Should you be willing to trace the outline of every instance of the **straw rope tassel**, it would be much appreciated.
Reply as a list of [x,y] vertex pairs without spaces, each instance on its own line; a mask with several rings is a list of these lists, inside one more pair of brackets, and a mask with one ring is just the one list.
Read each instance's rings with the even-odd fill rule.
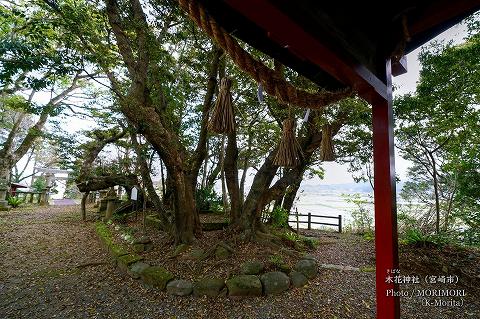
[[208,126],[209,130],[216,133],[230,133],[234,131],[235,125],[235,120],[233,107],[232,98],[230,91],[231,86],[232,82],[230,78],[224,77],[221,81],[219,91],[213,112],[212,113]]
[[355,92],[350,88],[336,92],[330,92],[326,91],[315,93],[299,89],[283,79],[278,79],[276,72],[261,62],[257,60],[249,53],[224,29],[218,24],[212,16],[208,14],[201,1],[193,0],[178,0],[180,5],[189,15],[192,20],[202,29],[222,48],[228,53],[236,65],[242,70],[249,74],[257,82],[262,84],[263,91],[271,96],[275,96],[283,102],[305,108],[320,109],[332,103],[334,103],[346,97],[352,96]]
[[273,163],[278,166],[289,167],[293,167],[299,164],[303,156],[301,148],[297,141],[295,137],[295,125],[296,123],[294,119],[288,118],[283,121],[283,131],[281,140]]
[[332,138],[332,129],[330,124],[325,124],[322,128],[322,136],[320,152],[320,157],[321,161],[334,161],[335,159],[334,151],[333,147]]

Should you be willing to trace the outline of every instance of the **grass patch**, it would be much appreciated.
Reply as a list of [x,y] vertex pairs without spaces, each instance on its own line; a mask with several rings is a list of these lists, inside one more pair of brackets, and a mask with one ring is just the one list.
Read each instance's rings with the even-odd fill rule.
[[372,266],[364,266],[366,267],[361,267],[360,270],[362,272],[370,273],[371,272],[375,272],[376,268]]

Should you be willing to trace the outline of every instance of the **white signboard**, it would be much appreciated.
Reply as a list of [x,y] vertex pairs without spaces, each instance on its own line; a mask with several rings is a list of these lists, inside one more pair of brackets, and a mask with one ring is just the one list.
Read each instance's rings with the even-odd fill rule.
[[136,187],[133,187],[131,193],[131,200],[135,200],[136,202],[138,195],[138,191]]

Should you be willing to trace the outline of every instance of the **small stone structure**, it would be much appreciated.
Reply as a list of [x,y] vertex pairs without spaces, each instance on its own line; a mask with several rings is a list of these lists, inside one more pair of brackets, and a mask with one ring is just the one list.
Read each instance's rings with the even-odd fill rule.
[[[272,295],[281,293],[292,287],[303,287],[308,281],[316,276],[318,271],[318,266],[314,258],[307,255],[298,261],[293,270],[288,273],[277,271],[261,274],[265,265],[255,260],[244,263],[241,267],[243,273],[232,277],[227,280],[219,278],[203,278],[193,282],[181,279],[177,279],[165,268],[158,266],[152,266],[144,262],[143,257],[135,253],[129,252],[129,248],[124,245],[116,244],[108,226],[99,220],[96,224],[96,231],[112,257],[112,263],[123,273],[134,279],[139,279],[147,286],[167,291],[168,294],[176,296],[186,296],[191,295],[200,297],[205,296],[213,297],[222,296],[230,296],[234,298],[240,298],[252,296]],[[147,242],[147,238],[140,238],[136,243]],[[247,272],[257,274],[243,274]]]
[[7,189],[8,189],[7,185],[7,181],[3,179],[0,179],[0,211],[4,210],[8,210],[9,207],[6,199]]
[[112,218],[113,214],[120,203],[121,202],[118,198],[116,193],[113,187],[108,191],[106,198],[105,196],[106,204],[105,219],[108,220]]
[[45,187],[39,195],[39,205],[44,206],[48,205],[49,204],[48,199],[48,193],[50,188],[48,186],[46,189]]

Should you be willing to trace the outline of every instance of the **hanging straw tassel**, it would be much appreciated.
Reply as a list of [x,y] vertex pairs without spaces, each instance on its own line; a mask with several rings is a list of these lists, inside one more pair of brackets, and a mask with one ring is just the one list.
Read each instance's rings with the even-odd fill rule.
[[282,138],[279,145],[278,150],[273,163],[278,166],[289,167],[293,167],[299,164],[303,156],[301,148],[297,141],[295,137],[295,124],[296,124],[294,119],[288,118],[283,121],[283,131]]
[[234,131],[235,125],[235,121],[233,108],[232,97],[230,91],[231,86],[232,82],[230,78],[224,77],[221,81],[219,91],[213,112],[208,125],[209,130],[216,133],[230,133]]
[[320,157],[321,161],[334,161],[335,159],[332,140],[332,129],[330,124],[325,124],[322,128],[322,136],[320,152]]

